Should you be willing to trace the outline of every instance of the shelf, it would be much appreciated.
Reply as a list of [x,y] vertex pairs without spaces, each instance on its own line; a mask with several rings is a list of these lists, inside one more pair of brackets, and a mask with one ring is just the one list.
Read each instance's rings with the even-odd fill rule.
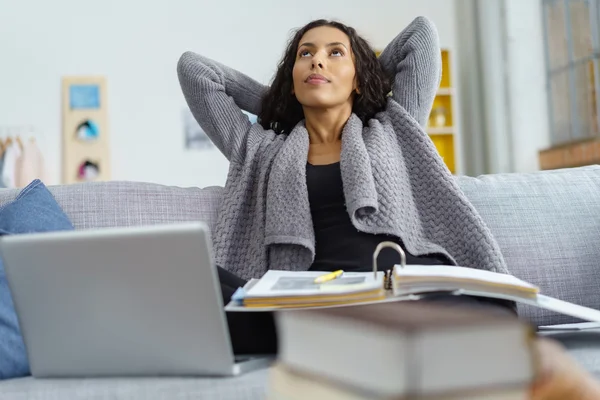
[[449,96],[454,95],[454,88],[446,87],[440,87],[437,92],[437,95],[442,96],[444,95]]
[[426,130],[428,134],[432,135],[437,134],[454,134],[455,130],[454,127],[428,127]]
[[442,74],[440,83],[432,107],[426,131],[444,162],[452,174],[457,174],[455,155],[458,131],[455,126],[454,103],[454,97],[457,91],[453,86],[449,51],[443,48],[441,52],[442,66]]

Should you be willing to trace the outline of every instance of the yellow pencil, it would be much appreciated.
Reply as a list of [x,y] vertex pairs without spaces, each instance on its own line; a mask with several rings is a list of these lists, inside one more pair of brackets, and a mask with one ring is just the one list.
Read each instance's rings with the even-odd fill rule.
[[344,271],[342,270],[339,270],[323,275],[320,276],[315,279],[314,283],[323,283],[337,278],[341,276],[343,276],[342,275]]

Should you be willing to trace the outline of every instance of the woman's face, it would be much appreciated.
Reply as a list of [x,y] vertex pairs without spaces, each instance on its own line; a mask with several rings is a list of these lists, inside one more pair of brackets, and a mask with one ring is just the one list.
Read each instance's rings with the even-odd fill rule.
[[330,108],[348,103],[352,105],[354,91],[356,87],[356,74],[350,41],[347,35],[334,27],[322,26],[307,31],[300,40],[293,70],[293,88],[294,94],[300,103],[305,107]]

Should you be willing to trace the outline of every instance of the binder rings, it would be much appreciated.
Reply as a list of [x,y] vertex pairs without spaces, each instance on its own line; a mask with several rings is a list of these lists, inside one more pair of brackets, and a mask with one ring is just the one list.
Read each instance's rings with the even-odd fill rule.
[[[489,271],[457,266],[441,265],[417,265],[407,264],[405,252],[397,243],[386,241],[379,244],[373,254],[373,272],[347,272],[343,274],[343,280],[337,279],[321,284],[315,284],[313,279],[327,272],[306,271],[302,272],[270,270],[262,278],[251,280],[244,288],[240,288],[226,307],[226,311],[271,311],[281,309],[300,309],[314,307],[334,307],[383,302],[417,300],[433,293],[447,292],[458,296],[463,295],[503,299],[531,305],[578,318],[587,321],[600,323],[600,311],[543,295],[538,287],[513,276]],[[396,250],[400,255],[401,262],[392,269],[384,272],[378,270],[377,259],[382,249],[390,247]]]

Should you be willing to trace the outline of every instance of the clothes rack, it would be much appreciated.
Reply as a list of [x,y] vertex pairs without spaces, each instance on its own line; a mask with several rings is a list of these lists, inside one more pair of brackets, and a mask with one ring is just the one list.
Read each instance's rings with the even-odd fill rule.
[[2,135],[3,130],[0,130],[0,188],[23,188],[35,179],[46,180],[46,174],[43,155],[37,144],[36,138],[30,135],[26,140],[20,134],[14,135],[9,129],[7,136]]

